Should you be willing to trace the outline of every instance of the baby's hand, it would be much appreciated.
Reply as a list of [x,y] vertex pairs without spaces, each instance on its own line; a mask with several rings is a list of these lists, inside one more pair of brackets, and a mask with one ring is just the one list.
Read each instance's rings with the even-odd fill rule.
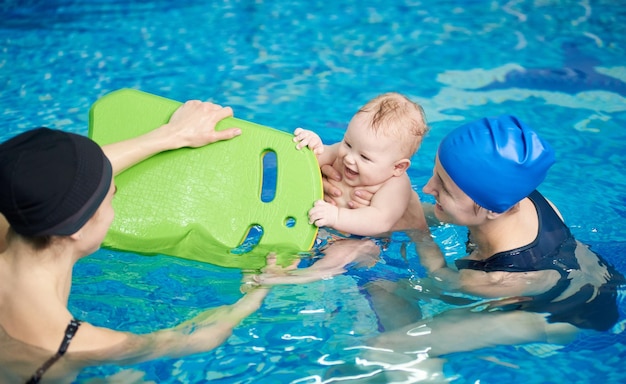
[[319,200],[315,202],[314,207],[309,210],[309,223],[319,227],[327,226],[333,228],[336,224],[338,219],[339,211],[338,207],[323,200]]
[[298,127],[294,132],[294,136],[293,141],[299,144],[295,147],[299,150],[305,147],[309,147],[313,151],[316,156],[318,156],[323,153],[324,149],[323,143],[319,135],[318,135],[312,131],[303,129]]

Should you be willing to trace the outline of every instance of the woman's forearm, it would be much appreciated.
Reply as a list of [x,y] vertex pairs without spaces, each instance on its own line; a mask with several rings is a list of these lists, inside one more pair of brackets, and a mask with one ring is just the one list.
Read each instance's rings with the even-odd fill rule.
[[103,352],[99,352],[97,358],[105,360],[114,360],[119,364],[134,364],[162,357],[178,357],[211,350],[219,346],[232,334],[232,330],[245,318],[260,308],[264,299],[270,289],[263,287],[258,287],[246,294],[235,303],[206,310],[195,317],[172,328],[160,330],[152,333],[142,335],[128,334],[124,342]]
[[434,273],[444,268],[448,268],[442,252],[431,236],[430,231],[415,230],[413,231],[408,231],[407,233],[415,245],[418,256],[422,265],[427,271],[430,274]]
[[154,131],[145,135],[119,142],[103,146],[103,150],[105,154],[109,159],[112,165],[114,175],[118,174],[130,167],[158,153],[168,150],[167,138],[158,136]]

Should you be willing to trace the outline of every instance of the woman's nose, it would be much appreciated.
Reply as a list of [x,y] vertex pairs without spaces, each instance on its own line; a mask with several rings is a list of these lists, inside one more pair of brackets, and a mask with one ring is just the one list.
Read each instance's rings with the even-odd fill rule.
[[434,177],[431,177],[426,184],[422,189],[423,192],[430,195],[435,195],[434,181]]

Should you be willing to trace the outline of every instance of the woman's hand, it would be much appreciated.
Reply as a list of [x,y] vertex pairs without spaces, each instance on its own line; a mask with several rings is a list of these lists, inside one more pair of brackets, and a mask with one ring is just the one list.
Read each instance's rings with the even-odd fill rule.
[[[334,198],[342,197],[342,190],[333,184],[341,181],[342,177],[340,173],[330,165],[323,165],[321,169],[323,177],[324,201],[325,201],[333,205],[338,205]],[[348,203],[348,207],[353,209],[356,208],[365,207],[370,205],[373,193],[363,189],[355,189],[350,197],[352,198]]]
[[227,117],[233,117],[233,109],[208,102],[203,102],[196,100],[186,101],[179,109],[177,109],[174,113],[167,124],[155,130],[162,130],[161,134],[169,138],[171,144],[173,149],[184,147],[198,147],[218,141],[230,139],[241,134],[240,128],[230,128],[217,131],[214,129],[218,122]]
[[169,122],[143,135],[133,138],[104,146],[103,150],[111,162],[114,174],[118,174],[128,168],[160,152],[185,147],[198,147],[218,141],[230,139],[241,134],[241,130],[237,128],[230,128],[216,131],[215,127],[220,120],[234,115],[231,107],[224,107],[208,102],[193,100],[185,103],[174,112]]

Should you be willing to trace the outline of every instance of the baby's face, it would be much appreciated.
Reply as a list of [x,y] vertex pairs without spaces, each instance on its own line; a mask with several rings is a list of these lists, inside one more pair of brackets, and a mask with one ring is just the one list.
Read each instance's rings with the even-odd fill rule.
[[344,182],[351,186],[373,186],[381,184],[393,176],[396,162],[402,158],[399,152],[400,145],[395,138],[389,137],[373,131],[371,127],[371,120],[367,114],[358,113],[351,121],[340,145],[338,159]]

